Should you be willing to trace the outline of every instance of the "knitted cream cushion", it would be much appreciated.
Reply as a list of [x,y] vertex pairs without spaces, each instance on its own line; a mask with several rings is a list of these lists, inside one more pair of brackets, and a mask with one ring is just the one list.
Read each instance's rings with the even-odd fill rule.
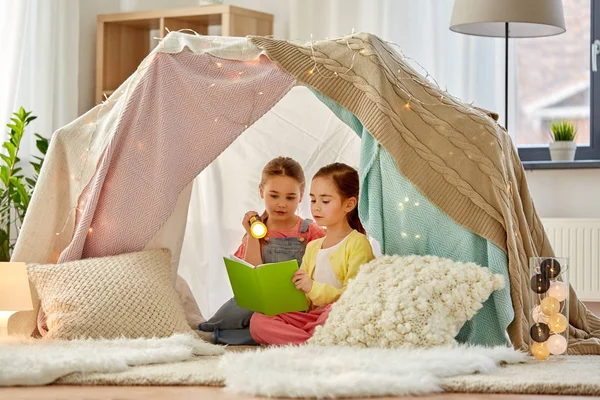
[[179,332],[190,332],[182,306],[172,283],[170,265],[170,251],[162,249],[108,257],[87,259],[59,264],[42,265],[32,264],[28,265],[29,278],[33,282],[41,300],[41,304],[47,315],[48,338],[70,339],[81,338],[111,338],[166,337]]
[[320,345],[337,345],[392,348],[407,347],[429,347],[456,343],[454,339],[465,322],[473,317],[493,291],[502,288],[504,283],[503,277],[473,263],[463,263],[431,256],[383,256],[362,266],[356,278],[350,282],[345,292],[334,305],[324,326],[317,328],[309,343]]

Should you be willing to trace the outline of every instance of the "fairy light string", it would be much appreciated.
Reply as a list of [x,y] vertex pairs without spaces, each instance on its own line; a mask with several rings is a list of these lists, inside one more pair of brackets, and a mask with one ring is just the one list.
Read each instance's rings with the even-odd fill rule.
[[[106,108],[122,99],[126,99],[130,96],[130,91],[135,87],[143,75],[143,72],[150,67],[151,63],[147,57],[135,71],[138,75],[135,81],[126,82],[126,87],[123,89],[119,89],[108,96],[104,92],[104,100],[99,104],[92,120],[83,123],[83,127],[91,128],[91,132],[85,131],[90,136],[82,155],[83,159],[81,168],[77,175],[71,173],[70,180],[79,184],[77,191],[78,194],[76,203],[70,207],[64,222],[58,231],[55,232],[57,249],[55,253],[55,262],[57,262],[63,250],[61,237],[65,232],[71,221],[78,218],[78,214],[83,213],[87,204],[89,193],[85,198],[81,198],[89,182],[82,182],[83,175],[89,162],[90,154],[91,150],[101,119]],[[230,124],[239,126],[241,128],[247,129],[253,120],[257,107],[257,99],[264,94],[264,89],[260,89],[255,96],[252,97],[252,103],[247,114],[247,118],[243,120],[233,120],[229,118],[227,113],[221,113],[215,116],[214,122],[225,121]],[[244,75],[249,67],[261,62],[258,60],[251,60],[243,63],[245,68],[237,71],[236,78],[232,78],[232,80],[238,79]],[[212,100],[211,96],[206,96],[212,108],[218,111],[219,107]],[[213,82],[207,86],[207,89],[219,90],[217,82]],[[213,42],[218,39],[211,37],[208,41],[208,45],[207,49],[213,49]],[[214,64],[215,68],[219,69],[223,68],[224,63],[217,60]],[[203,36],[190,29],[183,29],[178,32],[188,31],[197,36]],[[88,229],[88,235],[93,234],[94,229],[91,225]],[[165,27],[166,33],[170,33],[169,29]],[[154,37],[160,41],[165,39]],[[118,92],[119,96],[115,97]]]
[[[449,94],[446,90],[442,90],[439,84],[420,63],[404,54],[396,43],[385,42],[389,45],[398,47],[398,53],[384,47],[390,57],[399,63],[403,67],[393,72],[394,85],[407,99],[402,110],[413,111],[414,105],[425,106],[441,106],[454,108],[462,112],[468,111],[480,117],[490,118],[486,114],[472,107],[472,103],[466,108],[461,100]],[[355,42],[354,28],[351,34],[344,39],[340,39],[347,48],[352,51],[352,55],[349,66],[343,67],[322,64],[318,59],[326,59],[315,49],[311,34],[309,45],[310,56],[313,66],[304,73],[308,76],[315,74],[324,79],[335,79],[347,76],[352,73],[357,61],[357,57],[369,57],[375,53],[369,48],[364,48]],[[115,100],[114,93],[103,101],[95,114],[95,118],[86,125],[93,127],[88,144],[84,152],[83,167],[77,176],[71,176],[72,180],[80,182],[86,166],[89,161],[90,151],[101,115],[107,105],[129,96],[129,91],[137,82],[132,81],[127,84],[127,87],[119,92],[120,96]],[[215,123],[223,121],[246,128],[250,125],[256,106],[257,97],[264,93],[260,90],[252,99],[252,105],[246,121],[234,121],[229,118],[227,113],[216,114],[214,118]],[[70,209],[69,214],[60,230],[56,232],[56,236],[63,235],[71,219],[84,211],[87,199],[79,199],[85,188],[84,186],[77,190],[80,194],[76,204]],[[437,97],[438,102],[429,102],[423,101],[416,97],[400,84],[404,81],[411,81],[417,83],[432,97]],[[202,37],[208,42],[206,47],[209,53],[214,48],[213,43],[220,39],[210,36],[200,35],[195,30],[185,28],[177,31],[183,33],[188,32],[197,37]],[[424,77],[415,72],[405,63],[409,60],[424,71]],[[149,67],[150,63],[147,59],[137,68],[136,73],[142,72]],[[217,83],[213,82],[207,86],[207,90],[219,90]],[[215,61],[215,68],[223,69],[223,62]],[[246,68],[257,60],[245,61]],[[238,71],[238,76],[243,76],[246,70]],[[88,234],[92,234],[94,228],[90,227]],[[166,39],[154,37],[160,42]],[[436,95],[432,94],[432,90],[440,93]],[[166,26],[165,28],[167,33],[171,32]],[[207,96],[208,101],[212,101],[211,97]],[[244,47],[240,52],[244,55]],[[212,107],[218,109],[213,102]],[[510,183],[508,183],[508,191],[510,191]]]

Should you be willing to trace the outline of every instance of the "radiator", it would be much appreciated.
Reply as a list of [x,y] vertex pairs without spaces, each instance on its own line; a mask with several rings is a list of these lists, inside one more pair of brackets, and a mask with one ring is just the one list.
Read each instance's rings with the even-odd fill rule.
[[543,218],[542,221],[556,257],[569,257],[569,281],[582,301],[600,302],[600,219],[581,219]]

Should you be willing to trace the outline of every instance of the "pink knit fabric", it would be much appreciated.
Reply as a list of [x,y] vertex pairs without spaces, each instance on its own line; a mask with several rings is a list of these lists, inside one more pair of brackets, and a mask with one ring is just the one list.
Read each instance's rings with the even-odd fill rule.
[[299,345],[304,343],[314,335],[315,327],[324,325],[329,315],[332,305],[330,304],[324,308],[320,308],[306,312],[292,312],[281,314],[274,316],[268,316],[258,313],[254,313],[250,322],[250,330],[252,337],[257,343],[267,345]]
[[114,255],[142,250],[171,214],[181,191],[246,129],[277,103],[294,85],[293,78],[264,57],[252,62],[222,60],[207,54],[196,54],[186,51],[177,54],[158,53],[128,101],[111,142],[107,148],[94,178],[82,196],[84,210],[78,219],[73,240],[61,255],[59,263],[83,258]]
[[[106,256],[141,251],[159,230],[173,211],[180,192],[246,129],[274,106],[294,85],[295,79],[264,56],[249,62],[220,59],[208,54],[196,54],[189,51],[178,53],[156,53],[147,70],[137,72],[145,74],[127,101],[111,141],[105,150],[96,173],[81,195],[74,234],[71,242],[60,255],[59,263],[85,258]],[[44,335],[44,316],[41,310],[38,320],[38,328]]]

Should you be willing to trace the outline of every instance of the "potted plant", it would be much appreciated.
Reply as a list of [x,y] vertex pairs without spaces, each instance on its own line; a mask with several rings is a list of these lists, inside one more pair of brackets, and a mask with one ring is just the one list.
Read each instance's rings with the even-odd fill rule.
[[21,143],[27,125],[36,118],[21,107],[11,118],[11,122],[6,125],[9,129],[8,138],[2,145],[2,152],[0,152],[0,262],[9,261],[22,223],[37,181],[49,143],[47,139],[36,133],[36,146],[42,157],[35,156],[29,163],[33,168],[33,175],[29,177],[24,176],[21,172],[23,164],[18,156]]
[[577,147],[575,140],[577,133],[575,126],[571,122],[565,121],[557,121],[552,123],[550,130],[550,135],[553,141],[549,146],[551,158],[552,161],[572,161],[574,160]]

